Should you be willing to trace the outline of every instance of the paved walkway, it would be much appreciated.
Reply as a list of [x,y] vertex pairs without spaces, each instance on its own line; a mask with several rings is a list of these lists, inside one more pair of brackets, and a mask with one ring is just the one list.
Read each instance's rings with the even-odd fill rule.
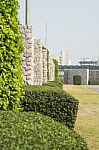
[[95,91],[99,92],[99,85],[84,85],[85,87],[95,90]]

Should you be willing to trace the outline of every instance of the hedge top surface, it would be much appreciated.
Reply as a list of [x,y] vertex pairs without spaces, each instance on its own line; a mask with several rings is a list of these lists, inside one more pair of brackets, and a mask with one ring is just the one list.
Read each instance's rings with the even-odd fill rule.
[[35,85],[37,86],[33,85],[35,86],[32,85],[24,86],[24,90],[29,91],[63,91],[63,83],[60,81],[50,81],[46,84],[43,84],[43,86]]
[[11,112],[13,111],[8,112],[0,111],[0,149],[3,150],[15,150],[27,150],[25,149],[34,150],[63,150],[87,150],[87,146],[83,139],[77,134],[76,133],[69,130],[66,126],[61,124],[54,121],[50,118],[37,113],[25,112]]

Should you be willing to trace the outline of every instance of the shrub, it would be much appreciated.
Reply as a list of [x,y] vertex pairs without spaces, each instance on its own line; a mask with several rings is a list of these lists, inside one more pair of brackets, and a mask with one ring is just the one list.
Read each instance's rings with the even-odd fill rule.
[[99,85],[99,80],[89,80],[89,83],[87,84],[92,85]]
[[81,76],[77,75],[74,75],[73,78],[73,84],[76,85],[81,85]]
[[55,67],[55,80],[58,81],[59,79],[59,68],[58,61],[55,59],[53,59],[53,60]]
[[25,112],[11,112],[13,111],[7,112],[1,111],[0,114],[0,150],[20,150],[45,150],[88,150],[86,142],[80,137],[77,133],[70,130],[64,125],[61,124],[54,121],[50,118],[37,113]]
[[18,109],[20,106],[20,100],[22,97],[22,87],[21,68],[21,64],[20,55],[23,49],[22,39],[21,35],[19,31],[19,24],[17,16],[18,16],[18,11],[17,11],[19,6],[17,0],[3,0],[1,1],[0,2],[0,109],[7,110],[9,109],[14,110]]
[[33,85],[24,86],[24,90],[29,91],[55,91],[53,90],[58,91],[62,91],[61,88],[56,86],[57,85],[49,84],[45,84],[42,86],[38,86],[40,85],[34,86],[36,85],[31,86]]
[[67,126],[72,129],[74,126],[77,114],[78,108],[78,101],[74,98],[65,92],[61,90],[53,89],[37,89],[33,89],[31,85],[31,88],[30,85],[28,89],[28,86],[26,91],[25,89],[25,95],[24,97],[22,106],[25,111],[33,111],[41,113],[50,117],[57,121],[58,121],[65,124]]
[[46,84],[43,84],[43,86],[51,88],[53,88],[56,89],[54,88],[61,89],[62,91],[63,87],[63,83],[60,81],[50,81]]

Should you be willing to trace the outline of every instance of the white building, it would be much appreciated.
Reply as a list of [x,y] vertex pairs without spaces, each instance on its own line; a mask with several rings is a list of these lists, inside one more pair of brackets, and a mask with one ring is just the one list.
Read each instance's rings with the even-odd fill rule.
[[59,65],[71,65],[71,61],[68,54],[64,51],[60,51],[57,56],[57,58]]

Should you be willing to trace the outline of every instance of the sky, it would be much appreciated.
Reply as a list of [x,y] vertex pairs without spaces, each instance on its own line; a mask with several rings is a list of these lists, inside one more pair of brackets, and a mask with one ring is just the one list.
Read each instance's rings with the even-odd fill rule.
[[[48,49],[49,49],[52,56],[53,57],[55,57],[58,52],[61,51],[65,51],[70,56],[72,63],[72,64],[76,64],[83,58],[89,58],[91,53],[93,57],[93,59],[97,60],[99,55],[99,0],[29,0],[30,2],[30,25],[33,25],[35,38],[42,39],[44,43],[45,42],[45,38],[46,32],[45,33],[46,25],[47,23],[47,43],[46,45]],[[19,19],[22,24],[25,24],[25,0],[19,0],[20,6],[19,15]]]

